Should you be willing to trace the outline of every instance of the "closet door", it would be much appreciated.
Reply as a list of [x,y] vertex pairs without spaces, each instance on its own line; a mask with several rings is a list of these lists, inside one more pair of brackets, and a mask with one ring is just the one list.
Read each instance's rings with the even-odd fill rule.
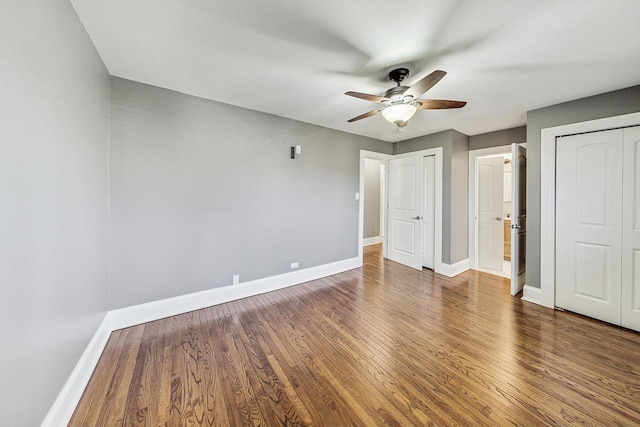
[[591,133],[557,138],[556,178],[556,306],[618,325],[621,321],[621,262],[622,248],[623,130],[615,130]]
[[388,259],[422,271],[422,242],[421,238],[422,232],[421,221],[423,190],[423,176],[424,162],[422,156],[418,155],[412,157],[402,158],[395,158],[389,161],[389,193],[388,238],[387,255]]
[[624,129],[624,173],[623,222],[622,255],[622,326],[640,331],[640,126]]

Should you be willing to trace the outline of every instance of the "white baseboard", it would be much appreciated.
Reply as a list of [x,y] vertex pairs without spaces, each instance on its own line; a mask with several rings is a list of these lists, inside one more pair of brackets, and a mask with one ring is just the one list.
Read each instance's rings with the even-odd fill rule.
[[88,383],[111,334],[113,330],[109,321],[109,313],[107,313],[73,370],[41,425],[41,427],[55,427],[64,426],[68,424],[79,401]]
[[382,236],[378,236],[376,237],[364,238],[363,241],[363,246],[368,246],[376,244],[382,243]]
[[120,329],[184,313],[219,304],[260,294],[284,288],[350,270],[361,266],[358,257],[327,264],[242,283],[235,285],[231,285],[179,296],[114,310],[109,312],[110,322],[114,330]]
[[445,275],[449,277],[453,277],[466,271],[470,269],[469,259],[465,259],[454,264],[449,264],[441,263],[438,273]]
[[528,302],[534,303],[540,305],[545,305],[541,302],[543,301],[541,289],[532,287],[525,284],[523,290],[523,295],[521,299]]
[[97,364],[111,333],[116,330],[180,314],[215,305],[276,290],[336,274],[362,266],[361,260],[356,257],[327,264],[242,283],[179,296],[109,311],[101,323],[40,427],[56,427],[68,424]]

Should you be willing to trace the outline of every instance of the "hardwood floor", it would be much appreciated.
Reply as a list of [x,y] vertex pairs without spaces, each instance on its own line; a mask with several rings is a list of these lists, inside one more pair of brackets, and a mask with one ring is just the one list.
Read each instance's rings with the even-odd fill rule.
[[365,267],[267,294],[236,301],[114,332],[72,419],[70,426],[229,426],[314,425],[319,426],[528,425],[640,425],[640,334],[566,312],[550,310],[509,296],[509,280],[472,270],[452,279],[426,270],[419,272],[380,258],[378,246],[365,248]]

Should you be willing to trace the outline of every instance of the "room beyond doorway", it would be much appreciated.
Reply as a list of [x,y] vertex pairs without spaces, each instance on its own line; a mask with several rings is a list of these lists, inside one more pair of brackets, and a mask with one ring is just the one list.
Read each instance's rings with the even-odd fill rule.
[[474,216],[476,223],[475,231],[476,241],[476,269],[505,277],[510,277],[510,252],[511,198],[511,153],[506,154],[490,155],[477,158],[476,181],[476,200]]
[[480,270],[511,279],[511,295],[517,295],[523,288],[525,283],[526,261],[525,256],[526,232],[526,143],[469,151],[469,228],[470,232],[469,247],[469,263],[472,269]]

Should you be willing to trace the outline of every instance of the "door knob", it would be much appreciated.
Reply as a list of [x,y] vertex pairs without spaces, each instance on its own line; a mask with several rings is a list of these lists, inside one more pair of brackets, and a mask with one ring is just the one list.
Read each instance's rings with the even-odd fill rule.
[[501,221],[502,219],[502,217],[496,217],[497,222],[498,221]]
[[420,216],[415,216],[417,217],[412,217],[411,219],[421,220],[423,218]]

